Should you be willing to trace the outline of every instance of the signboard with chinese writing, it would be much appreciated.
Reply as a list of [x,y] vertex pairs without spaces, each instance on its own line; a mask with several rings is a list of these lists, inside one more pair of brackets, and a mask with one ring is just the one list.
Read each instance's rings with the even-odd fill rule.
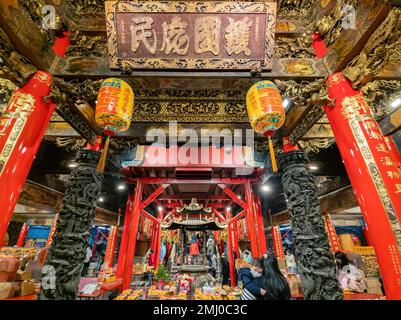
[[197,69],[211,70],[216,69],[241,70],[268,70],[272,68],[272,61],[274,50],[274,43],[276,8],[276,3],[272,2],[259,3],[255,2],[147,2],[121,1],[106,1],[107,30],[110,67],[114,69]]

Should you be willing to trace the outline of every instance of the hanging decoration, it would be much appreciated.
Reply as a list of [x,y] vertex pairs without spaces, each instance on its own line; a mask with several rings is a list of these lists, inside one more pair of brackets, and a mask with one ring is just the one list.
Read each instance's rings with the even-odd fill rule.
[[98,172],[103,172],[105,165],[109,143],[109,137],[115,135],[119,132],[126,131],[130,126],[133,111],[134,95],[132,88],[125,81],[115,78],[109,78],[104,80],[101,84],[97,99],[96,108],[95,120],[98,125],[103,128],[103,132],[107,137],[97,169]]
[[254,131],[269,138],[269,148],[273,172],[277,172],[277,165],[274,152],[273,144],[270,137],[273,136],[277,130],[283,126],[285,122],[285,112],[281,96],[275,84],[270,81],[260,81],[253,85],[249,90],[246,97],[246,101],[249,120]]

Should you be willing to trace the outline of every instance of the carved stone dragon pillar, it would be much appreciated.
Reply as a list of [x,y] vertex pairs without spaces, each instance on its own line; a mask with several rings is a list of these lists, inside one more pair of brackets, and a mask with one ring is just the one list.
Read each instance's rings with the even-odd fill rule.
[[101,153],[90,150],[82,150],[78,155],[76,161],[79,165],[72,170],[59,215],[56,230],[53,241],[48,253],[46,264],[42,270],[43,275],[42,284],[42,290],[40,296],[41,300],[53,299],[62,300],[76,299],[77,291],[85,257],[88,237],[90,228],[94,217],[94,210],[97,198],[101,190],[102,175],[96,172],[96,167]]
[[304,151],[298,150],[282,153],[279,159],[281,168],[283,169],[283,187],[285,196],[288,201],[288,207],[295,246],[295,254],[297,257],[298,268],[300,272],[304,298],[308,300],[338,300],[342,299],[342,294],[337,280],[335,263],[334,258],[331,252],[328,238],[325,230],[324,223],[319,203],[315,177],[309,171],[306,166],[309,160]]

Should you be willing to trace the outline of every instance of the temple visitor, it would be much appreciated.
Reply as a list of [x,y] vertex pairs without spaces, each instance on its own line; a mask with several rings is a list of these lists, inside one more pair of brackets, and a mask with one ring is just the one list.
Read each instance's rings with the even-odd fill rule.
[[222,285],[228,285],[229,283],[229,263],[227,259],[226,253],[223,253],[221,256],[220,261],[221,259],[221,271],[222,281]]
[[288,250],[287,249],[285,258],[287,267],[289,272],[295,274],[297,273],[297,267],[296,263],[295,258],[291,251]]
[[245,250],[243,253],[243,258],[247,263],[251,263],[253,258],[252,257],[251,252],[249,250]]
[[86,276],[87,271],[89,267],[90,262],[93,254],[92,253],[92,249],[89,243],[88,242],[86,249],[86,253],[83,267],[81,275],[82,277]]
[[199,254],[199,250],[198,245],[196,241],[193,241],[191,245],[190,244],[189,254],[191,257],[191,263],[194,264],[198,262],[197,259]]
[[210,263],[209,273],[215,278],[216,277],[217,263],[217,258],[215,254],[213,252],[210,258],[211,262]]
[[148,262],[148,266],[151,267],[155,266],[155,254],[153,250],[151,248],[150,253],[151,254],[149,254],[147,262]]
[[165,242],[166,241],[163,241],[160,248],[160,262],[163,262],[166,255],[167,249]]
[[264,273],[263,262],[261,259],[253,259],[252,264],[250,264],[243,262],[239,270],[239,274],[244,288],[242,293],[241,300],[262,300],[264,295],[267,292],[263,288],[263,277]]
[[273,254],[267,253],[269,254],[264,255],[263,262],[264,272],[262,289],[263,300],[290,300],[291,296],[290,288],[288,283],[286,279],[280,271],[277,259]]

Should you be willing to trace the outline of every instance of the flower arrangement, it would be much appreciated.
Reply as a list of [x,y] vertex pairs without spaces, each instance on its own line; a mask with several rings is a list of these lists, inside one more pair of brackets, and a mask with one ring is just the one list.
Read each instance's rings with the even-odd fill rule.
[[178,274],[175,276],[175,280],[178,281],[180,290],[180,292],[184,291],[189,292],[191,288],[192,283],[195,281],[194,277],[189,276],[191,275],[185,274]]
[[170,280],[170,275],[168,271],[164,266],[165,265],[160,264],[156,270],[154,272],[154,280],[159,288],[162,288],[166,282]]

